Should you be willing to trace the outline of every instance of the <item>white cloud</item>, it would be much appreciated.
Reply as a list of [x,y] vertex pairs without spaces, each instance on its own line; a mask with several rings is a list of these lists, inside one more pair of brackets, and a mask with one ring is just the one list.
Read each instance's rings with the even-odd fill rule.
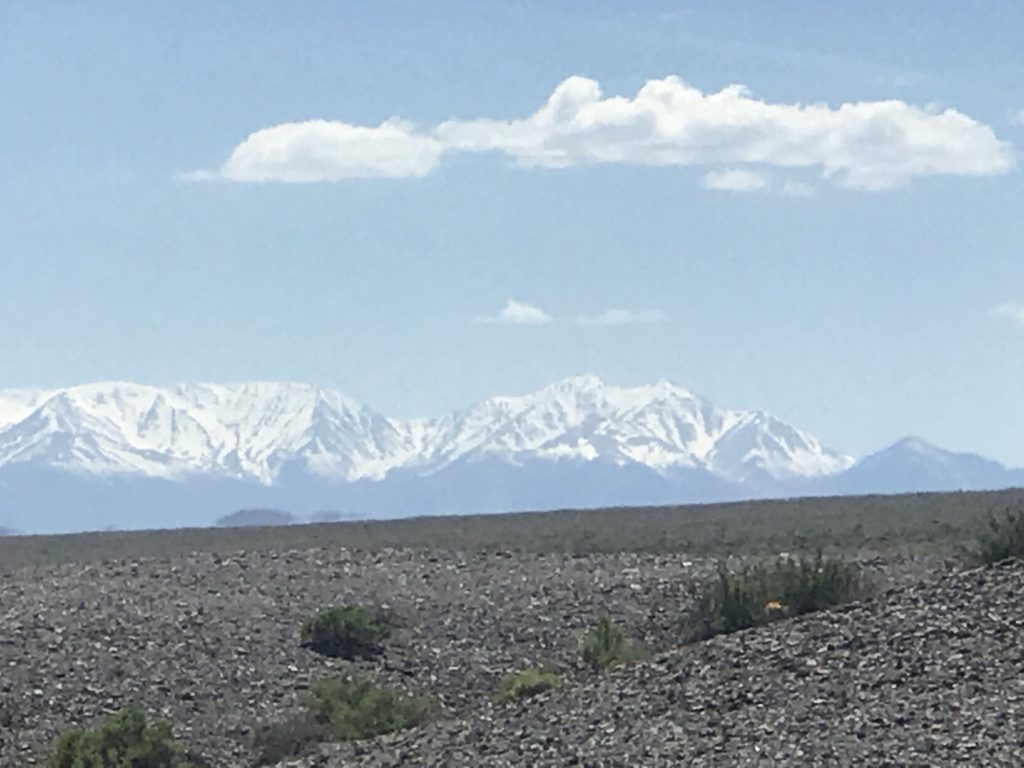
[[895,100],[845,103],[834,109],[826,105],[777,104],[755,99],[745,87],[733,84],[716,93],[705,93],[675,77],[649,81],[632,97],[604,97],[596,80],[573,76],[561,83],[538,111],[525,119],[449,121],[439,125],[434,134],[451,151],[503,151],[525,166],[563,167],[584,163],[621,163],[651,165],[743,164],[748,163],[786,167],[820,167],[826,177],[846,186],[876,190],[898,186],[915,177],[937,174],[984,175],[1005,172],[1011,165],[1011,145],[998,140],[990,128],[953,109],[930,111]]
[[1024,126],[1024,109],[1021,109],[1011,114],[1010,119],[1010,123],[1020,126]]
[[517,301],[510,298],[503,309],[495,316],[479,318],[477,322],[522,325],[543,325],[552,322],[553,318],[540,308],[526,303]]
[[726,183],[740,171],[756,175],[737,166],[820,168],[824,176],[848,187],[877,190],[897,186],[917,177],[937,174],[990,175],[1007,171],[1014,161],[1010,144],[997,139],[991,128],[954,109],[919,108],[899,100],[845,103],[839,106],[772,103],[756,98],[740,84],[708,94],[674,76],[648,82],[632,97],[604,95],[596,81],[575,75],[562,82],[534,115],[512,120],[478,119],[445,121],[430,133],[415,131],[411,124],[392,118],[373,128],[323,120],[282,124],[256,131],[235,148],[219,170],[182,175],[187,180],[218,178],[234,181],[316,182],[369,177],[416,177],[430,173],[446,152],[502,152],[521,165],[557,168],[588,163],[612,163],[663,166],[714,165],[728,168],[708,174],[705,184]]
[[1024,302],[1009,301],[997,306],[994,311],[997,316],[1006,318],[1024,328]]
[[768,181],[762,173],[740,168],[727,168],[708,172],[703,178],[703,186],[710,190],[736,192],[748,192],[762,190],[768,187]]
[[666,321],[668,317],[664,312],[657,310],[632,311],[616,308],[611,308],[600,313],[593,315],[578,316],[575,320],[577,324],[587,326],[618,326],[634,324],[652,324]]
[[408,123],[392,119],[373,127],[354,126],[343,122],[318,120],[283,124],[254,132],[236,147],[216,175],[227,180],[253,182],[315,182],[334,181],[351,178],[390,177],[416,177],[426,175],[437,165],[443,151],[441,145],[432,137],[416,133]]

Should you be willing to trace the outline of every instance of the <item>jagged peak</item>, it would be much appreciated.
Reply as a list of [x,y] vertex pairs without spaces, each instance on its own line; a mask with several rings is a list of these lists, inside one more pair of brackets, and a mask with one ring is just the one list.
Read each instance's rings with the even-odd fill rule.
[[[267,380],[226,383],[184,383],[168,388],[119,381],[101,382],[53,391],[51,410],[61,404],[84,417],[52,419],[39,428],[57,432],[72,424],[103,433],[108,467],[123,462],[131,472],[153,460],[179,471],[242,471],[269,483],[284,461],[305,461],[312,472],[343,473],[347,479],[378,478],[397,468],[438,468],[464,457],[499,455],[513,459],[558,447],[557,453],[586,459],[603,458],[661,469],[673,466],[702,467],[725,474],[729,462],[752,460],[771,473],[820,474],[834,470],[837,455],[821,447],[816,440],[762,411],[723,411],[668,379],[636,386],[613,386],[595,374],[574,375],[527,394],[491,398],[438,419],[387,419],[340,392],[300,382]],[[0,423],[0,466],[4,463],[2,434],[6,426]],[[715,446],[727,438],[729,449],[715,453]]]

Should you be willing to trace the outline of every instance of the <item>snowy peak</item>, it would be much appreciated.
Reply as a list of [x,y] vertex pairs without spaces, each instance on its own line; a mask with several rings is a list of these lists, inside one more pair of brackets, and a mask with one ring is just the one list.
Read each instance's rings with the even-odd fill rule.
[[766,477],[778,479],[829,475],[844,470],[853,464],[853,459],[825,448],[812,436],[786,424],[769,414],[760,411],[751,413],[732,412],[729,427],[717,438],[708,458],[709,465],[718,474],[728,479],[742,481]]
[[297,383],[188,384],[165,388],[114,381],[50,391],[0,391],[0,466],[26,462],[93,474],[132,473],[168,478],[199,474],[250,479],[272,485],[286,472],[297,471],[340,480],[379,479],[398,469],[429,475],[457,462],[493,459],[515,464],[526,460],[608,462],[619,466],[641,465],[664,473],[676,468],[705,470],[732,482],[771,478],[813,477],[842,471],[852,460],[823,447],[812,437],[764,413],[720,410],[682,387],[666,382],[636,387],[612,387],[596,376],[577,376],[525,395],[493,397],[440,419],[387,419],[341,393]]
[[183,385],[168,389],[116,382],[59,389],[21,419],[0,431],[0,465],[22,462],[46,464],[88,473],[138,472],[149,476],[170,478],[197,473],[255,479],[265,483],[272,482],[282,464],[297,457],[307,457],[311,465],[323,465],[322,454],[329,453],[331,473],[345,478],[373,473],[361,464],[380,464],[379,440],[388,438],[390,423],[343,395],[296,383],[256,383],[236,385]]
[[704,468],[724,478],[741,481],[755,474],[772,477],[818,476],[845,469],[853,460],[822,447],[817,440],[767,415],[720,410],[683,387],[663,381],[653,385],[626,388],[614,387],[591,375],[564,380],[527,395],[494,397],[444,419],[436,429],[436,439],[431,452],[421,460],[421,467],[438,468],[454,461],[498,458],[513,462],[528,458],[601,460],[620,465],[639,464],[661,471],[677,468]]

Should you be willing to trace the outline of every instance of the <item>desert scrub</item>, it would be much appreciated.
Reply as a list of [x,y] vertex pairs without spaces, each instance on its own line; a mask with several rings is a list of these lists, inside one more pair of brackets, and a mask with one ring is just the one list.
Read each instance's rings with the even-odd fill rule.
[[555,688],[559,686],[559,678],[555,673],[538,667],[531,667],[504,675],[499,684],[497,695],[500,700],[507,701],[525,699]]
[[623,631],[607,617],[603,617],[580,638],[579,649],[581,661],[587,667],[596,672],[637,660],[645,656],[644,651],[628,639]]
[[993,564],[1007,559],[1024,557],[1024,502],[1019,502],[989,516],[986,523],[986,528],[979,537],[977,556],[983,564]]
[[840,559],[825,557],[820,551],[814,556],[783,556],[777,559],[730,570],[725,562],[719,562],[717,577],[710,579],[701,586],[694,608],[687,617],[691,639],[699,640],[764,624],[781,618],[813,612],[854,600],[863,595],[864,589],[859,567]]
[[402,694],[364,679],[347,678],[343,679],[323,679],[313,685],[303,713],[286,721],[265,727],[257,734],[254,744],[259,765],[273,764],[289,756],[301,755],[320,742],[360,740],[424,724],[433,720],[440,714],[440,707],[433,699]]
[[390,626],[383,617],[359,606],[345,606],[326,609],[304,623],[301,629],[301,642],[315,652],[327,656],[353,660],[358,658],[371,659],[383,652],[382,642],[390,635]]
[[108,717],[94,729],[73,729],[60,736],[55,745],[54,753],[47,764],[49,768],[195,768],[182,747],[172,739],[169,725],[160,721],[147,722],[145,713],[135,709],[125,709]]

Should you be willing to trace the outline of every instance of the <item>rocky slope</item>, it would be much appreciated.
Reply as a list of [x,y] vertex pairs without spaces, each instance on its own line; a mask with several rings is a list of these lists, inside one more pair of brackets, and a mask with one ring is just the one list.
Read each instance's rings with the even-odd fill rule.
[[[23,568],[5,573],[0,611],[0,765],[40,765],[54,736],[69,725],[133,703],[173,720],[177,736],[197,749],[215,766],[247,766],[253,728],[294,711],[311,680],[357,669],[404,690],[434,693],[444,705],[448,719],[418,731],[323,750],[296,765],[631,765],[844,764],[859,763],[1019,765],[1022,758],[1024,625],[1018,598],[1024,588],[1024,565],[972,572],[949,571],[947,563],[919,560],[867,564],[876,577],[899,588],[859,605],[678,649],[678,621],[693,584],[711,565],[679,555],[626,554],[585,556],[305,550],[285,552],[250,552]],[[298,646],[298,627],[314,610],[338,601],[389,605],[400,625],[385,657],[379,663],[327,661]],[[608,613],[659,654],[652,660],[596,679],[574,667],[576,637],[598,616]],[[492,694],[504,671],[549,662],[564,673],[564,689],[521,704],[497,705]]]

